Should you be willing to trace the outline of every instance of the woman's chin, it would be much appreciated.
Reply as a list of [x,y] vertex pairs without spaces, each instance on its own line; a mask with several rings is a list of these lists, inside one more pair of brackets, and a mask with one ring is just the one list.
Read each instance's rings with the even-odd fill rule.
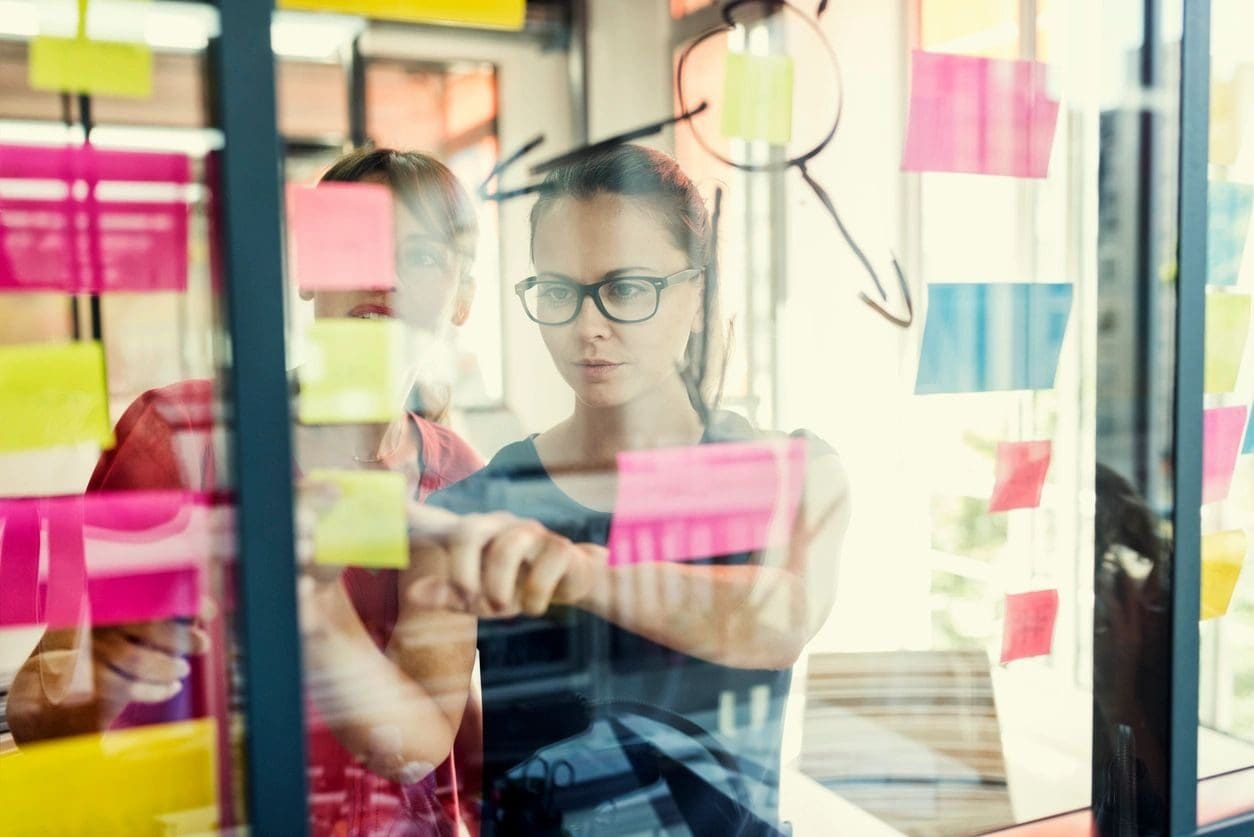
[[576,397],[580,403],[587,407],[599,409],[608,409],[622,406],[629,400],[613,393],[586,388],[576,392]]

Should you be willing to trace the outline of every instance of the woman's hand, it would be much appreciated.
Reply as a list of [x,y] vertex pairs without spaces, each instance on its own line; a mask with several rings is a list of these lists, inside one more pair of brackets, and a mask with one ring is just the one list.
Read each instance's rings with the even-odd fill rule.
[[159,703],[171,699],[181,691],[183,681],[190,673],[189,657],[202,655],[209,647],[208,634],[188,621],[169,620],[94,630],[92,636],[96,688],[104,703],[116,705],[119,711],[129,703]]
[[427,608],[460,611],[482,618],[512,618],[524,613],[539,617],[553,604],[578,604],[590,593],[599,567],[605,566],[605,550],[597,546],[575,544],[535,522],[504,513],[480,514],[459,516],[443,510],[414,503],[409,510],[411,561],[406,594],[413,603]]
[[[578,604],[590,593],[598,568],[606,564],[604,547],[575,544],[535,522],[504,513],[460,515],[413,501],[406,506],[409,535],[409,568],[402,574],[402,595],[414,604],[427,609],[460,612],[483,618],[511,618],[521,614],[542,615],[552,604]],[[302,629],[308,635],[324,627],[325,600],[333,597],[342,568],[317,564],[314,560],[313,537],[318,518],[333,506],[338,496],[334,486],[310,483],[301,485],[296,521]]]
[[210,644],[208,634],[188,620],[170,620],[92,629],[90,633],[90,657],[78,643],[78,631],[68,630],[48,633],[14,679],[7,708],[10,725],[19,743],[104,730],[132,703],[157,704],[172,699],[183,689],[183,682],[190,672],[188,658],[206,653]]

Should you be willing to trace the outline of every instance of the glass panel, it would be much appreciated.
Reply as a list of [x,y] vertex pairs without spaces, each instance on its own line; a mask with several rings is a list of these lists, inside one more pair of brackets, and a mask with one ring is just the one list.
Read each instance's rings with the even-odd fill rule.
[[[112,3],[107,21],[89,14],[84,37],[74,40],[78,4],[7,2],[0,16],[6,39],[0,53],[0,408],[0,787],[0,831],[7,833],[219,833],[246,826],[240,753],[245,729],[238,693],[233,622],[234,535],[225,376],[214,174],[221,141],[205,110],[206,48],[217,12],[194,4]],[[106,88],[89,98],[49,92],[31,62],[51,61],[64,84]],[[151,93],[131,99],[108,91],[146,84],[151,72]],[[86,64],[72,55],[84,49],[98,50]]]
[[[496,65],[480,61],[393,58],[390,53],[415,54],[436,41],[455,52],[473,42],[397,24],[388,30],[389,56],[360,55],[364,100],[342,105],[361,109],[367,146],[345,154],[344,136],[316,144],[288,136],[286,167],[287,308],[297,471],[302,491],[305,546],[301,599],[308,737],[309,825],[314,835],[370,833],[439,833],[479,821],[479,697],[468,698],[464,684],[438,682],[438,690],[416,673],[440,655],[462,662],[439,619],[411,608],[412,578],[397,571],[407,563],[405,507],[481,466],[481,456],[458,434],[470,415],[490,415],[502,400],[502,297],[508,292],[502,270],[499,208],[472,195],[498,160]],[[307,73],[310,84],[279,86],[280,112],[299,114],[322,100],[331,75]],[[447,707],[447,695],[461,688],[460,706]],[[320,505],[318,489],[329,489],[330,497]]]
[[[1254,49],[1232,31],[1254,23],[1254,12],[1246,4],[1219,0],[1212,5],[1210,158],[1205,405],[1204,502],[1202,510],[1202,622],[1200,626],[1200,665],[1198,778],[1211,777],[1254,766],[1254,577],[1245,569],[1247,528],[1254,519],[1254,459],[1246,429],[1248,408],[1254,396],[1254,384],[1244,372],[1249,351],[1249,277],[1244,266],[1251,208],[1254,204],[1254,170],[1245,139],[1254,110]],[[1250,810],[1248,792],[1243,798],[1222,790],[1248,780],[1248,771],[1199,785],[1198,822],[1207,823]]]
[[[295,481],[310,788],[311,833],[987,833],[1038,833],[1042,817],[1068,833],[1154,833],[1164,808],[1166,527],[1170,515],[1172,310],[1178,3],[1143,28],[1141,2],[918,3],[919,20],[880,0],[797,6],[764,0],[734,4],[734,29],[677,46],[664,31],[578,32],[594,67],[615,67],[613,87],[587,73],[587,114],[573,114],[567,39],[278,14],[273,34],[285,155],[286,320],[296,461],[271,478]],[[217,140],[198,104],[204,42],[160,49],[181,61],[139,102],[93,98],[92,147],[84,146],[82,102],[19,89],[0,109],[0,383],[0,433],[0,784],[0,825],[42,826],[64,809],[69,832],[226,831],[243,823],[230,601],[230,491],[211,204]],[[682,66],[675,108],[707,107],[674,129],[536,167],[570,148],[574,125],[620,124],[622,82],[671,60]],[[564,325],[533,324],[514,293],[532,274],[606,288]],[[1205,709],[1241,648],[1204,625],[1203,724],[1242,740]],[[1212,436],[1243,441],[1248,398],[1230,355],[1234,392],[1210,396]],[[1203,509],[1207,533],[1240,532],[1236,475],[1227,501]],[[1238,281],[1213,291],[1212,333],[1240,318]],[[540,130],[548,138],[481,191],[494,166]],[[657,296],[654,317],[622,323],[632,293]],[[29,32],[0,48],[21,79]],[[1199,792],[1231,813],[1230,783],[1214,782]],[[52,6],[7,2],[41,28]],[[187,4],[148,3],[144,12],[189,14]],[[1243,556],[1243,533],[1214,542]]]

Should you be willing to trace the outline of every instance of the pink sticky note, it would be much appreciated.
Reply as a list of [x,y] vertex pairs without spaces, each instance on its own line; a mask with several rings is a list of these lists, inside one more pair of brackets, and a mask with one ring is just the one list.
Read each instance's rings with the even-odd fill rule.
[[618,493],[609,536],[609,564],[615,565],[699,559],[753,551],[784,544],[790,535],[804,486],[807,447],[802,439],[767,440],[624,452],[618,456]]
[[909,118],[902,164],[903,170],[966,173],[1042,178],[1047,175],[1060,103],[1049,99],[1046,92],[1046,65],[1040,62],[945,54],[917,50],[913,52]]
[[1005,602],[1004,628],[1001,660],[1003,664],[1018,659],[1050,654],[1055,623],[1059,606],[1059,595],[1057,590],[1050,589],[1007,595]]
[[388,187],[367,183],[325,183],[315,187],[289,185],[287,192],[288,237],[292,276],[302,291],[391,290],[396,284],[393,202]]
[[1039,505],[1044,484],[1051,460],[1052,446],[1050,440],[1022,442],[1003,442],[998,444],[997,451],[996,481],[989,505],[990,513],[1014,509],[1035,508]]
[[0,553],[0,578],[7,583],[0,591],[0,626],[44,623],[57,629],[82,624],[113,625],[198,615],[208,561],[212,551],[209,501],[198,495],[167,491],[106,493],[44,499],[0,501],[4,543]]
[[[0,145],[0,177],[22,180],[24,187],[63,195],[59,197],[8,196],[0,199],[0,291],[49,291],[67,293],[182,291],[187,287],[189,206],[181,188],[190,180],[190,162],[184,154],[100,151],[89,146],[57,148]],[[159,184],[171,188],[169,200],[116,200],[100,194],[98,186],[112,182]]]
[[1203,503],[1219,502],[1227,498],[1232,480],[1237,456],[1240,450],[1246,422],[1248,407],[1236,406],[1203,410]]

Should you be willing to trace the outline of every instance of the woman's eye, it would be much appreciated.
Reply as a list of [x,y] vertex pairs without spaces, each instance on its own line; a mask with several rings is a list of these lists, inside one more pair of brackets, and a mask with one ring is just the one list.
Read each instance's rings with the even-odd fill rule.
[[568,300],[571,293],[571,289],[558,285],[546,286],[541,286],[539,293],[540,297],[545,300],[551,302],[562,302]]
[[407,251],[404,255],[402,261],[405,267],[412,268],[441,268],[445,266],[445,258],[436,251],[424,248]]
[[639,296],[643,291],[638,283],[631,283],[622,282],[611,284],[609,291],[611,298],[617,301],[626,301],[631,300]]

